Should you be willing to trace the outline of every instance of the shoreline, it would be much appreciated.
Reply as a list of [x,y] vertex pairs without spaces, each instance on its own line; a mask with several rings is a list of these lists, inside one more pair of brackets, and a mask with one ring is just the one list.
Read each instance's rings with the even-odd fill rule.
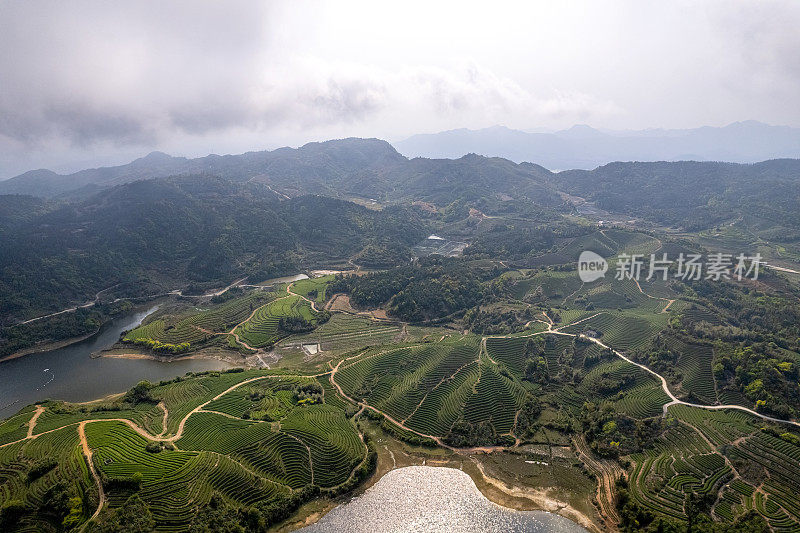
[[[0,357],[0,363],[29,355],[61,349],[86,340],[102,332],[103,328],[119,317],[113,316],[102,323],[96,330],[89,334],[71,337],[55,341],[46,342],[41,344],[36,344],[30,347],[22,349],[7,355]],[[161,297],[153,300],[133,305],[130,311],[135,312],[146,309],[163,299]]]
[[[236,357],[241,357],[239,354],[228,356],[220,354],[207,354],[200,351],[176,357],[141,352],[127,351],[129,348],[112,347],[108,349],[96,352],[90,356],[94,359],[104,358],[119,359],[144,360],[150,360],[162,363],[172,363],[187,360],[212,360],[222,362],[233,366],[234,367],[257,368],[259,367],[251,365],[246,359],[237,360]],[[119,352],[115,350],[124,350]]]
[[544,486],[526,486],[494,477],[487,472],[480,460],[486,453],[453,452],[440,448],[427,449],[409,446],[368,423],[366,430],[372,437],[378,456],[378,463],[373,474],[353,491],[332,499],[321,499],[306,503],[291,517],[270,529],[276,533],[291,533],[316,523],[332,510],[363,494],[391,471],[408,466],[425,466],[457,469],[466,473],[484,498],[496,505],[512,511],[543,511],[563,517],[581,526],[591,533],[604,533],[608,531],[595,505],[588,503],[587,509],[578,509],[574,504],[551,495],[551,488]]
[[[479,491],[490,501],[502,507],[518,511],[540,510],[566,518],[592,532],[597,533],[604,531],[601,525],[597,523],[584,513],[568,503],[550,496],[547,489],[512,485],[498,478],[493,477],[486,473],[480,462],[471,457],[473,463],[478,471],[475,475],[467,470],[463,470],[472,478]],[[506,504],[510,501],[524,500],[533,505],[532,509],[518,507]],[[494,490],[500,492],[503,496],[493,494]],[[474,478],[479,475],[482,484]]]
[[5,356],[0,357],[0,363],[11,360],[30,355],[61,349],[86,340],[94,336],[101,330],[102,326],[94,332],[86,335],[68,338],[58,341],[52,341],[47,343],[35,345],[18,351]]
[[477,472],[468,467],[464,468],[465,464],[453,464],[455,458],[424,461],[418,464],[398,465],[384,471],[376,470],[370,478],[357,489],[336,499],[309,502],[302,507],[297,516],[278,526],[274,531],[281,533],[299,531],[320,521],[327,514],[334,509],[347,504],[355,498],[362,495],[376,484],[387,474],[392,471],[413,466],[424,466],[432,468],[450,468],[461,471],[467,474],[480,494],[488,501],[506,510],[518,512],[538,511],[556,515],[571,521],[592,533],[602,533],[606,531],[602,526],[584,513],[567,503],[548,496],[546,489],[531,487],[513,486],[485,473],[479,463],[471,457],[470,464],[474,466]]

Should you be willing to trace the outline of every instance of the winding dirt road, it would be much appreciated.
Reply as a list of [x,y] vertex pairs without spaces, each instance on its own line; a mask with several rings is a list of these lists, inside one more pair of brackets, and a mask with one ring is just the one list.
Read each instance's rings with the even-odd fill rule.
[[660,313],[666,313],[671,306],[675,301],[675,299],[671,299],[667,298],[653,296],[644,292],[637,278],[633,278],[633,280],[637,286],[638,289],[642,294],[651,299],[666,301],[667,303]]
[[[207,405],[232,391],[249,383],[271,377],[280,376],[291,377],[283,374],[266,374],[239,382],[196,407],[182,418],[174,435],[167,434],[169,412],[163,402],[157,405],[163,412],[162,431],[157,435],[153,435],[130,420],[121,418],[97,419],[85,420],[36,434],[34,432],[37,420],[45,410],[44,406],[37,406],[28,423],[27,437],[0,446],[0,448],[38,437],[77,424],[81,446],[91,474],[98,486],[99,504],[91,518],[96,518],[107,501],[101,481],[92,460],[92,451],[85,436],[85,428],[88,423],[114,421],[124,423],[145,439],[163,442],[174,442],[182,437],[186,422],[193,414],[204,411]],[[532,336],[551,334],[582,338],[610,351],[623,360],[642,369],[658,379],[664,392],[671,400],[662,406],[665,415],[670,405],[684,405],[700,409],[717,410],[732,409],[741,411],[768,421],[800,427],[799,422],[771,417],[739,405],[702,405],[680,400],[672,393],[665,378],[645,365],[635,362],[621,352],[612,348],[596,338],[581,334],[566,333],[560,330],[585,322],[601,313],[596,314],[556,328],[549,316],[544,315],[548,326],[547,330],[527,335]],[[411,428],[380,409],[348,396],[335,380],[336,374],[343,364],[354,359],[361,360],[381,355],[392,350],[387,350],[364,357],[365,352],[340,360],[330,371],[306,377],[320,377],[329,374],[331,383],[342,397],[361,408],[374,411],[405,431],[433,441],[438,445],[457,453],[490,452],[507,449],[501,446],[492,446],[469,448],[455,448],[445,443],[441,437],[422,433]],[[612,522],[619,519],[614,503],[614,483],[619,472],[602,460],[594,457],[585,442],[576,443],[576,448],[589,468],[598,473],[598,501],[603,515]],[[291,291],[292,283],[286,287],[287,297],[295,295],[310,303],[314,311],[319,312],[314,301]],[[246,346],[233,331],[251,319],[260,306],[246,319],[227,333],[219,333],[233,335],[242,345]],[[647,295],[637,282],[640,291],[650,298],[668,301],[662,312],[666,312],[674,300]],[[482,338],[479,356],[485,349],[485,339],[505,336],[486,336]]]
[[287,285],[286,290],[289,295],[297,296],[306,301],[310,303],[312,310],[316,312],[321,312],[316,306],[316,302],[312,300],[303,295],[290,291],[295,282],[292,282]]
[[620,352],[610,347],[603,343],[598,339],[581,334],[577,335],[558,332],[558,334],[576,336],[589,340],[602,347],[612,351],[615,355],[655,376],[661,382],[663,391],[670,397],[671,401],[663,405],[664,414],[666,414],[670,405],[684,405],[692,407],[710,410],[716,410],[733,409],[746,412],[752,415],[772,422],[793,425],[800,428],[800,422],[790,420],[786,420],[768,416],[748,408],[738,405],[733,404],[717,405],[705,405],[688,402],[678,399],[670,390],[665,378],[648,367],[632,360]]
[[86,459],[90,472],[96,483],[98,490],[98,507],[86,523],[82,526],[81,531],[85,529],[87,525],[99,515],[106,502],[106,497],[105,495],[102,481],[95,468],[93,461],[93,453],[88,443],[85,433],[85,426],[90,421],[84,421],[79,424],[78,429],[79,438],[81,443],[83,453]]
[[596,497],[601,515],[610,528],[616,528],[620,521],[619,515],[616,508],[616,494],[615,487],[616,481],[624,472],[617,462],[596,458],[582,435],[581,437],[575,439],[574,443],[579,457],[586,465],[597,476],[598,482]]
[[37,405],[34,413],[28,424],[27,438],[31,438],[33,436],[33,432],[38,419],[41,414],[45,411],[45,407],[41,405]]

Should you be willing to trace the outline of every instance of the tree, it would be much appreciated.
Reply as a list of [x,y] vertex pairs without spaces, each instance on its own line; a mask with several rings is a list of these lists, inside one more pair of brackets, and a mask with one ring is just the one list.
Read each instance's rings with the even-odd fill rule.
[[106,509],[102,511],[94,524],[90,525],[89,533],[149,533],[153,531],[155,527],[155,521],[150,510],[148,505],[137,494],[133,494],[122,506],[115,510]]
[[0,529],[5,530],[10,530],[17,525],[21,517],[28,511],[23,502],[16,500],[11,500],[4,503],[0,509]]

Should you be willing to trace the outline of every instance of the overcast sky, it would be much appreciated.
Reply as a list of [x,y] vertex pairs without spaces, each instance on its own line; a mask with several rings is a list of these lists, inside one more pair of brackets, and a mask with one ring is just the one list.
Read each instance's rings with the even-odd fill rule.
[[489,2],[312,2],[96,1],[0,1],[0,178],[42,167],[63,171],[127,161],[157,148],[177,156],[241,152],[349,136],[378,137],[393,141],[418,133],[501,124],[518,129],[562,129],[577,123],[612,129],[683,128],[751,120],[800,127],[800,3],[793,0],[748,2],[683,1]]

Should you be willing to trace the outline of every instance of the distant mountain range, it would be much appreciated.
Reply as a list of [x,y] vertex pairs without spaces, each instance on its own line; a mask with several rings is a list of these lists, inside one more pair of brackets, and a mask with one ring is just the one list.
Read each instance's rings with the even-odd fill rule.
[[84,170],[68,175],[57,174],[48,170],[30,171],[0,183],[0,195],[17,194],[56,199],[78,199],[85,198],[105,189],[140,180],[178,176],[212,176],[239,183],[261,183],[281,197],[288,198],[308,194],[316,194],[347,199],[358,197],[392,202],[411,199],[447,205],[457,199],[476,201],[503,195],[527,198],[545,206],[557,206],[562,202],[555,192],[542,187],[542,183],[551,174],[547,169],[530,163],[519,164],[503,159],[469,155],[455,159],[409,159],[401,155],[388,142],[376,139],[358,139],[353,138],[306,144],[298,149],[288,148],[224,156],[214,155],[192,159],[155,152],[125,165]]
[[617,131],[595,129],[585,125],[578,125],[566,130],[549,133],[538,133],[515,130],[500,126],[477,130],[459,129],[430,134],[421,134],[393,144],[399,152],[409,157],[454,158],[471,153],[505,158],[517,162],[533,162],[552,170],[579,169],[591,169],[614,161],[718,161],[748,163],[780,158],[800,158],[800,128],[773,126],[754,121],[735,122],[725,127],[705,127],[681,130],[658,129]]
[[696,231],[739,223],[748,230],[745,236],[794,247],[800,240],[800,159],[777,159],[755,164],[704,162],[616,162],[589,171],[576,169],[554,173],[538,165],[470,154],[454,159],[407,158],[379,139],[344,139],[270,151],[190,159],[154,153],[122,166],[85,170],[67,176],[36,170],[0,183],[0,325],[63,308],[63,302],[86,303],[101,288],[116,287],[104,297],[155,295],[190,283],[213,286],[247,275],[258,280],[294,272],[303,267],[340,265],[355,257],[363,265],[401,264],[411,256],[411,246],[439,229],[468,238],[480,227],[492,232],[496,222],[480,225],[487,218],[498,219],[497,226],[565,231],[562,214],[580,213],[576,205],[589,205],[616,214],[639,218],[656,224]]
[[197,158],[174,157],[161,152],[153,152],[128,164],[83,170],[69,174],[58,174],[49,170],[34,170],[0,182],[0,194],[25,194],[43,197],[58,197],[66,194],[84,196],[105,188],[144,179],[206,174],[238,182],[255,181],[271,184],[280,183],[291,194],[295,184],[305,192],[323,192],[311,190],[323,183],[335,183],[337,178],[361,172],[374,166],[382,167],[407,160],[388,143],[374,139],[345,139],[318,143],[310,143],[298,149],[288,148],[222,156],[214,154]]

